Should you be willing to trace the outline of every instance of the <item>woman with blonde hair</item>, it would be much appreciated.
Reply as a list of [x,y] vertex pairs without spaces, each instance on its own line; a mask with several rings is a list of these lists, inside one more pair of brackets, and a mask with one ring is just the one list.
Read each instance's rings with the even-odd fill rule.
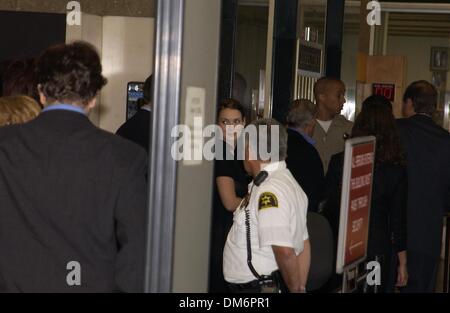
[[0,97],[0,127],[9,125],[14,124],[20,124],[25,123],[33,119],[38,116],[41,110],[40,106],[34,99],[27,96],[11,96],[7,97]]

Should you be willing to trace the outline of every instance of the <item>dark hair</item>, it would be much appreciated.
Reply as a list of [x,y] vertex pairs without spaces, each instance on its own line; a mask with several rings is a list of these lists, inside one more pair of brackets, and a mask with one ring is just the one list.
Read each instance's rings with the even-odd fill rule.
[[393,114],[391,102],[386,98],[382,96],[378,96],[374,95],[369,97],[363,102],[361,111],[355,121],[352,132],[352,137],[372,136],[376,136],[376,163],[379,164],[385,163],[404,164],[404,157],[400,146],[400,142],[395,119]]
[[148,104],[152,102],[153,94],[153,75],[150,75],[146,80],[143,87],[143,96],[146,104]]
[[415,113],[423,113],[431,115],[436,111],[437,103],[437,96],[438,96],[436,88],[430,83],[424,80],[420,80],[412,83],[408,86],[404,94],[403,98],[403,102],[406,102],[409,98],[412,101]]
[[245,111],[243,107],[239,101],[231,98],[223,100],[220,104],[219,104],[217,112],[217,116],[219,116],[222,110],[227,109],[231,109],[240,111],[242,118],[245,118]]
[[39,97],[38,96],[36,79],[35,74],[35,59],[24,59],[20,60],[15,60],[9,63],[6,68],[3,75],[2,90],[2,96],[18,96],[23,95],[28,96],[38,101]]
[[40,90],[48,99],[56,101],[68,101],[85,105],[96,96],[107,81],[102,75],[102,68],[99,55],[94,47],[87,43],[78,41],[71,44],[62,44],[51,47],[44,51],[37,61],[37,80],[40,86]]

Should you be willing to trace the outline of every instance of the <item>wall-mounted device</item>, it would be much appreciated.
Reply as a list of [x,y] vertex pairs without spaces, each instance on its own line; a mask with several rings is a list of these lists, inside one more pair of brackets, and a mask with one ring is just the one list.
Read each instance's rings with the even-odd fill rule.
[[143,101],[144,94],[143,89],[144,83],[142,82],[129,82],[127,85],[127,99],[126,116],[126,120],[127,120],[134,116],[134,115],[137,111],[139,107],[139,101]]

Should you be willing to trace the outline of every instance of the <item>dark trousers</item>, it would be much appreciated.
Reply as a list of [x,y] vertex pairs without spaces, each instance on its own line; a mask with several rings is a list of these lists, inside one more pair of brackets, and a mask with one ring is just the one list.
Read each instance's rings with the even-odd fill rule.
[[409,278],[408,281],[408,285],[402,289],[402,292],[411,293],[430,293],[435,292],[435,290],[437,275],[439,262],[439,258],[434,258],[425,254],[412,251],[408,251],[407,259],[408,273]]

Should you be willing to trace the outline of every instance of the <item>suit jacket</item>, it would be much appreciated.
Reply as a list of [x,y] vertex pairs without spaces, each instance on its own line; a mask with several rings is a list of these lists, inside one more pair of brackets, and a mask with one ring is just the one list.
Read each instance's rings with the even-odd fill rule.
[[124,123],[117,131],[117,135],[118,135],[134,142],[144,148],[148,154],[149,148],[149,143],[151,124],[151,112],[143,109],[139,109],[134,116]]
[[[58,110],[45,112],[27,124],[0,128],[0,292],[111,292],[115,291],[136,292],[143,290],[146,202],[146,155],[143,149],[133,143],[94,127],[85,115],[69,111]],[[81,278],[80,286],[69,286],[71,279]],[[78,263],[80,271],[73,265],[73,261]]]
[[305,192],[308,198],[308,211],[317,212],[319,203],[321,199],[325,182],[323,166],[319,155],[314,146],[307,142],[299,132],[288,128],[288,147],[286,163],[288,168],[291,172],[296,180]]
[[313,138],[316,142],[315,146],[321,158],[323,165],[325,173],[328,171],[328,167],[330,160],[333,155],[341,152],[344,150],[345,146],[344,134],[351,135],[353,123],[349,121],[342,115],[337,115],[332,121],[328,133],[323,129],[319,123],[317,123],[313,134]]
[[408,236],[407,246],[409,250],[425,254],[434,258],[439,257],[441,250],[441,237],[443,226],[443,215],[448,206],[450,195],[450,134],[438,125],[429,117],[418,113],[410,118],[398,120],[398,126],[401,142],[406,155],[408,176],[408,207],[407,214]]

